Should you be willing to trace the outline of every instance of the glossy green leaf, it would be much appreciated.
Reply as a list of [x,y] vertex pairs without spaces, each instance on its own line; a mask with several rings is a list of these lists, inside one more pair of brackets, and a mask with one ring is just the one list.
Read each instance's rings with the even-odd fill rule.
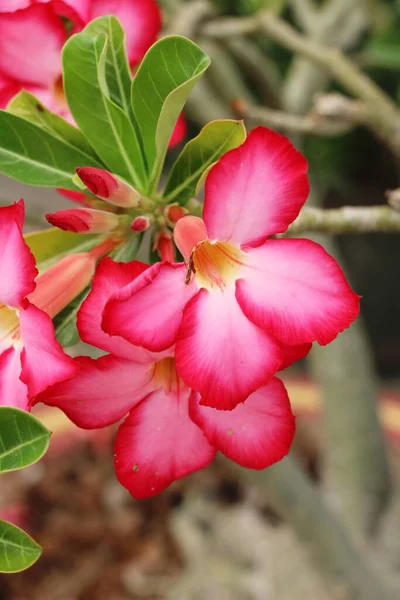
[[7,111],[35,124],[71,146],[73,150],[77,149],[86,154],[88,161],[95,159],[98,160],[90,145],[80,130],[73,126],[58,115],[51,112],[32,94],[22,89],[10,102],[7,107]]
[[42,549],[29,535],[19,528],[12,524],[4,521],[0,521],[0,573],[14,573],[22,571],[33,565],[38,559],[42,553]]
[[27,243],[35,257],[39,270],[47,268],[56,261],[73,252],[75,253],[89,251],[99,240],[99,236],[95,235],[83,235],[66,231],[56,228],[49,228],[44,230],[29,233],[24,236]]
[[102,167],[100,163],[83,152],[38,126],[6,111],[0,111],[0,172],[16,180],[31,185],[49,187],[59,187],[73,190],[77,189],[72,180],[76,166],[83,165]]
[[125,39],[125,33],[119,21],[114,17],[100,17],[90,22],[84,30],[86,34],[93,36],[105,33],[109,41],[105,58],[105,74],[106,82],[109,94],[112,101],[123,109],[126,114],[129,114],[131,109],[130,102],[130,98],[132,79],[126,50]]
[[0,473],[22,469],[38,461],[44,454],[47,450],[51,435],[50,431],[28,412],[11,407],[0,406]]
[[[62,53],[65,92],[70,109],[77,123],[87,139],[110,171],[122,177],[139,189],[144,189],[146,177],[142,153],[136,132],[129,116],[111,98],[106,79],[106,62],[108,54],[108,45],[115,43],[115,36],[109,37],[104,34],[90,35],[85,32],[73,35],[65,45]],[[112,20],[113,16],[102,18]]]
[[246,138],[246,131],[242,121],[220,120],[208,123],[201,131],[198,136],[187,143],[171,170],[163,196],[170,202],[177,202],[183,205],[195,195],[197,186],[203,175],[226,152],[241,145]]
[[62,347],[70,347],[76,344],[80,341],[80,336],[76,324],[77,314],[83,301],[89,293],[89,287],[80,294],[62,311],[53,319],[56,337]]
[[150,180],[150,189],[156,189],[162,169],[167,148],[177,119],[192,89],[210,64],[210,59],[198,46],[186,38],[178,36],[170,36],[162,39],[152,46],[141,63],[132,85],[132,105],[134,114],[143,142],[145,155],[148,165]]

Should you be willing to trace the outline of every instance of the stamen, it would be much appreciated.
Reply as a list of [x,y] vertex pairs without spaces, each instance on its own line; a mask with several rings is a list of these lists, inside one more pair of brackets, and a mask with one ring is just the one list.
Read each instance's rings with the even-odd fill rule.
[[224,242],[212,242],[205,240],[196,245],[190,257],[186,279],[186,283],[190,282],[192,273],[195,276],[196,282],[199,286],[210,290],[211,291],[216,288],[222,290],[234,284],[239,275],[241,269],[246,266],[245,255],[239,248],[231,244]]
[[4,305],[0,305],[0,352],[1,352],[8,348],[17,344],[20,339],[20,325],[17,311]]
[[180,392],[179,391],[183,384],[178,375],[176,370],[175,359],[172,357],[167,357],[156,362],[154,366],[153,377],[156,386],[164,389],[167,394]]

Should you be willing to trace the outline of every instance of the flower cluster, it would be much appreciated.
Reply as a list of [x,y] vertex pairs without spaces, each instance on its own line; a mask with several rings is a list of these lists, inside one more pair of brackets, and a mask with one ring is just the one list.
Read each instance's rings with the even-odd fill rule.
[[77,374],[38,393],[34,399],[60,408],[81,428],[105,427],[125,417],[115,441],[115,465],[118,478],[137,499],[157,494],[175,480],[207,465],[218,451],[245,467],[262,469],[281,459],[289,451],[294,433],[294,419],[286,392],[276,373],[308,353],[313,342],[329,343],[358,316],[359,299],[349,286],[337,262],[316,243],[303,239],[276,239],[297,216],[308,195],[307,162],[285,137],[264,128],[257,128],[239,148],[226,153],[209,172],[206,182],[203,218],[181,214],[174,227],[174,240],[185,261],[164,260],[151,266],[135,261],[125,264],[106,258],[99,264],[90,293],[78,313],[78,328],[82,339],[108,353],[96,360],[86,357],[74,358]]

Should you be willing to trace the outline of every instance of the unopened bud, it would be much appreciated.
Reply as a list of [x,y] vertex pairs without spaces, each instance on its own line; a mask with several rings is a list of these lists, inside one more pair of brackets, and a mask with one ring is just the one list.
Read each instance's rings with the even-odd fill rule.
[[32,303],[45,312],[52,318],[60,312],[77,296],[88,286],[94,273],[96,261],[94,257],[89,253],[80,253],[67,256],[45,272],[36,279],[36,289],[27,297]]
[[107,233],[115,230],[119,225],[119,218],[114,214],[106,211],[102,211],[88,208],[71,209],[61,210],[55,213],[50,213],[46,214],[47,221],[54,226],[64,230],[79,233],[85,233],[89,234],[100,233]]
[[147,230],[150,227],[151,223],[151,219],[147,216],[137,216],[132,222],[130,226],[130,229],[135,232],[139,232]]
[[158,233],[155,238],[155,242],[153,248],[156,249],[162,261],[171,262],[175,262],[175,252],[173,240],[172,235],[167,231],[165,230]]
[[114,205],[127,208],[137,207],[140,205],[141,197],[140,193],[128,184],[115,175],[105,170],[93,167],[77,167],[76,171],[79,177],[85,185],[93,194],[106,201]]
[[171,204],[166,207],[164,211],[164,215],[165,217],[171,225],[174,225],[182,218],[187,214],[187,210],[177,204]]

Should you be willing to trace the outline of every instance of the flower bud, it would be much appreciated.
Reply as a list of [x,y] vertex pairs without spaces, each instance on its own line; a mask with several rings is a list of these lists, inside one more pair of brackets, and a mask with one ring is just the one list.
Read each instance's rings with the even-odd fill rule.
[[106,201],[114,205],[127,208],[132,207],[138,207],[140,204],[141,196],[138,191],[115,175],[105,170],[93,167],[77,167],[76,171],[79,177],[86,186],[93,194]]
[[119,218],[114,214],[109,212],[87,208],[77,208],[75,209],[68,209],[46,214],[46,218],[49,223],[63,230],[79,233],[85,233],[89,234],[100,233],[107,233],[116,229],[119,225]]
[[166,229],[156,234],[153,249],[157,251],[162,261],[171,262],[175,262],[175,251],[172,236]]
[[151,223],[151,219],[147,216],[137,216],[132,222],[130,226],[130,229],[135,232],[139,232],[147,230],[150,227]]
[[166,207],[164,211],[164,215],[168,222],[173,226],[182,218],[187,214],[187,210],[177,204],[171,204]]
[[52,318],[60,312],[77,296],[88,286],[94,273],[96,261],[94,257],[89,253],[79,253],[67,256],[42,274],[36,280],[36,288],[28,297],[29,301],[45,312]]

